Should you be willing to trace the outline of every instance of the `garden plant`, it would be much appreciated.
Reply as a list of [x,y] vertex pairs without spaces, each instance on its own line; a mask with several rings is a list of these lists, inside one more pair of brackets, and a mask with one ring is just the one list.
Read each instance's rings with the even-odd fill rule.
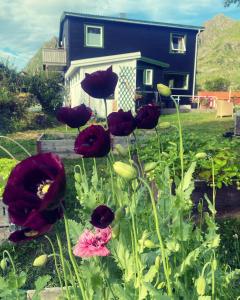
[[[240,269],[232,269],[218,258],[221,237],[216,219],[215,199],[216,191],[223,184],[231,184],[233,180],[239,181],[239,169],[231,162],[237,160],[233,154],[226,155],[226,148],[214,154],[214,149],[204,149],[199,146],[199,152],[188,151],[191,138],[184,144],[178,105],[173,100],[176,107],[178,118],[178,124],[175,128],[168,123],[157,125],[160,117],[160,108],[154,104],[141,107],[134,116],[131,111],[125,112],[121,110],[108,114],[106,108],[106,121],[104,125],[95,124],[85,127],[91,116],[91,110],[83,104],[75,108],[62,107],[58,112],[57,119],[61,122],[79,130],[75,143],[74,151],[79,155],[79,163],[74,168],[75,186],[78,204],[75,213],[76,219],[69,218],[66,208],[68,204],[64,200],[64,193],[66,177],[63,162],[53,153],[36,154],[23,160],[15,166],[10,174],[3,193],[3,202],[7,205],[10,219],[17,227],[8,239],[15,243],[22,243],[45,235],[51,247],[51,253],[44,252],[32,262],[35,267],[46,267],[50,260],[54,261],[57,276],[63,299],[104,300],[117,299],[121,300],[148,299],[177,299],[190,300],[237,299],[240,294],[239,283]],[[0,296],[4,299],[25,299],[24,286],[27,274],[19,273],[9,252],[5,250],[1,261]],[[107,99],[114,91],[118,78],[110,67],[107,71],[100,71],[88,74],[81,84],[86,93],[106,103]],[[212,192],[211,200],[206,196],[198,203],[197,212],[193,213],[194,204],[191,198],[194,187],[194,180],[198,175],[210,181]],[[136,141],[124,148],[120,143],[111,152],[111,142],[114,136],[124,136],[128,139],[130,134],[134,135]],[[61,217],[64,221],[66,240],[59,233],[50,239],[47,234]],[[39,293],[49,282],[49,276],[45,275],[36,281],[35,299],[39,299]],[[178,135],[178,143],[170,142],[163,144],[162,136],[166,130]],[[150,139],[154,138],[154,151],[148,149],[151,144],[142,142],[140,137],[147,131],[152,131]],[[160,95],[171,97],[171,89],[159,83],[158,88]],[[98,161],[99,157],[107,157],[107,167],[104,171],[100,169]],[[86,170],[85,158],[93,158],[92,170]],[[207,203],[208,211],[203,211],[203,202]],[[66,243],[68,252],[64,254],[63,247]],[[56,248],[53,238],[58,242]]]

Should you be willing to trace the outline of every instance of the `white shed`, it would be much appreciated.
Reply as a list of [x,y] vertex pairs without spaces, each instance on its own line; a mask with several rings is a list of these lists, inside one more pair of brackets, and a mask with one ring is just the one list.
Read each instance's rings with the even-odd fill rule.
[[104,117],[105,113],[104,102],[99,99],[93,98],[86,94],[81,87],[80,83],[85,77],[85,73],[91,73],[100,70],[105,70],[111,66],[112,66],[113,72],[117,73],[119,78],[113,98],[107,100],[107,104],[108,114],[121,108],[126,111],[129,110],[135,111],[135,105],[136,75],[137,60],[141,58],[141,52],[133,52],[135,53],[130,53],[85,59],[72,61],[70,66],[65,75],[65,83],[69,90],[69,95],[71,107],[77,106],[83,103],[88,106],[100,117]]

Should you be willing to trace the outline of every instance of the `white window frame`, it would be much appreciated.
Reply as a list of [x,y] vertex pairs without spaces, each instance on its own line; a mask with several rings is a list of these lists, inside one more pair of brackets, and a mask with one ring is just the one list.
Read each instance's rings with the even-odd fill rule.
[[186,83],[184,87],[182,88],[180,88],[172,87],[170,83],[171,80],[169,80],[168,84],[169,88],[176,90],[188,90],[189,88],[189,74],[173,73],[166,73],[166,75],[179,75],[186,76]]
[[[143,84],[146,85],[153,85],[153,69],[144,69],[143,76]],[[150,79],[149,81],[147,80],[148,78],[147,74],[150,73]]]
[[[85,25],[85,46],[88,47],[103,48],[103,26],[89,25]],[[100,29],[100,44],[94,44],[96,45],[90,44],[88,44],[87,33],[88,35],[88,28],[95,28]]]
[[[186,51],[186,34],[175,33],[171,33],[170,38],[170,51],[173,53],[185,53]],[[182,37],[183,45],[183,49],[181,48],[174,48],[173,37],[176,36]]]

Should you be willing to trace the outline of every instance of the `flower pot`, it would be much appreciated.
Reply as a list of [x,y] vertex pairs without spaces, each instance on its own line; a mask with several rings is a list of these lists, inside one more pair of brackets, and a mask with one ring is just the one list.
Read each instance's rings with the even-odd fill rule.
[[[236,184],[232,184],[234,185],[228,186],[223,185],[221,189],[216,188],[215,206],[217,213],[218,217],[228,216],[232,216],[237,215],[240,211],[240,190],[238,190]],[[206,211],[208,210],[207,200],[206,202],[204,195],[207,195],[210,201],[213,202],[213,190],[211,186],[209,186],[207,182],[202,180],[195,180],[195,188],[192,193],[191,197],[194,204],[193,212],[197,214],[197,207],[199,202],[203,200],[203,210]]]
[[74,146],[76,135],[72,134],[62,133],[58,133],[50,135],[44,134],[40,135],[38,139],[37,140],[37,152],[40,153],[48,152],[52,152],[58,155],[62,158],[74,159],[79,158],[79,155],[74,152]]

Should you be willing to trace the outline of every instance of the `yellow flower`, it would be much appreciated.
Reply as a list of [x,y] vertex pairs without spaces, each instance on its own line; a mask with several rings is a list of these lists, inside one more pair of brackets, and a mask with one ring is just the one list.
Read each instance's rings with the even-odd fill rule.
[[132,166],[128,164],[118,161],[113,164],[113,168],[116,173],[120,176],[126,179],[127,180],[132,180],[136,178],[137,176],[137,170]]
[[35,259],[33,263],[33,266],[36,267],[40,267],[45,265],[48,259],[48,255],[44,254],[42,255],[41,255],[36,258]]
[[157,84],[157,88],[160,95],[167,97],[171,96],[171,90],[168,86],[161,84]]

